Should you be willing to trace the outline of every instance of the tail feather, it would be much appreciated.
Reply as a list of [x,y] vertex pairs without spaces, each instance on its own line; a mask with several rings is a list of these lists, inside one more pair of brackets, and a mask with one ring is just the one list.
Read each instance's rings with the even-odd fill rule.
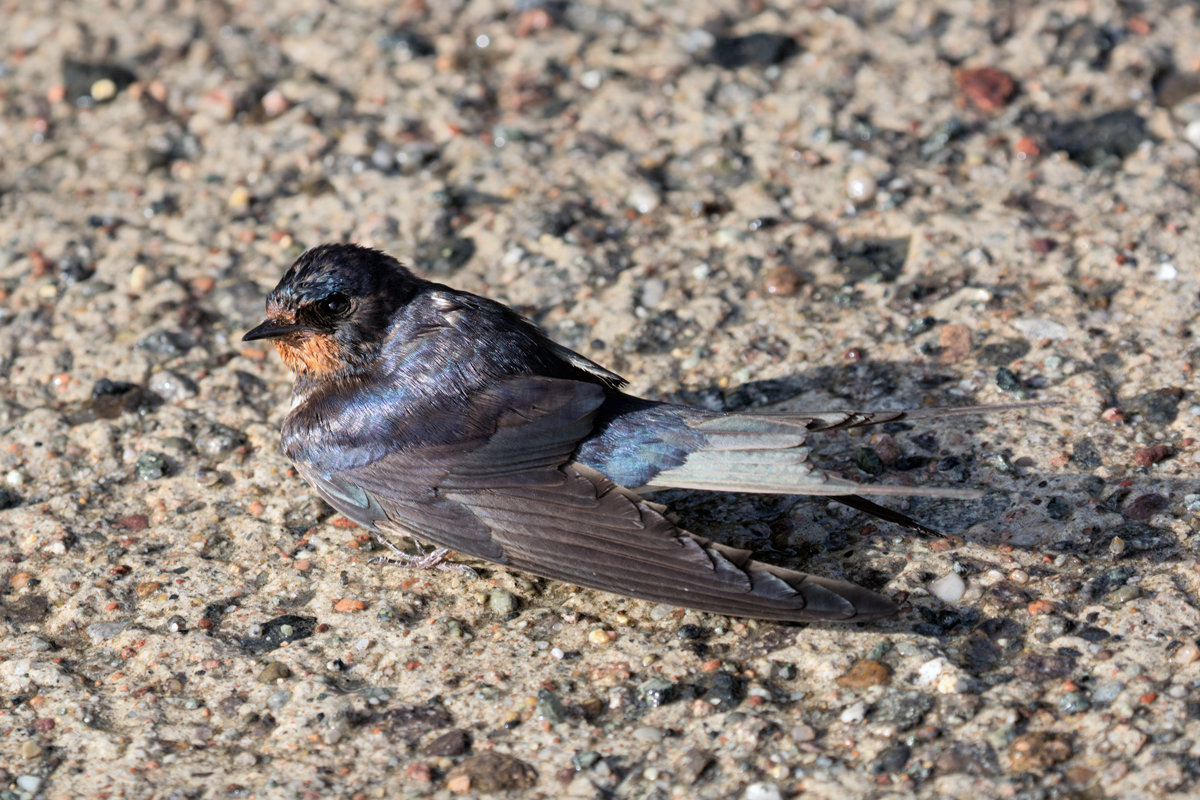
[[1056,401],[1028,401],[1015,403],[976,406],[867,411],[842,410],[813,412],[805,411],[756,411],[727,414],[689,422],[690,427],[706,434],[744,434],[774,435],[784,439],[790,434],[801,438],[810,433],[871,426],[890,422],[913,421],[948,418],[1056,405]]
[[981,498],[985,493],[977,489],[868,483],[858,483],[827,473],[810,462],[809,434],[875,425],[888,422],[926,420],[1055,405],[1051,402],[1036,401],[984,406],[862,412],[856,411],[806,412],[752,412],[701,416],[687,420],[688,427],[704,436],[704,445],[688,454],[682,465],[661,471],[646,484],[645,489],[674,488],[714,491],[823,496],[833,498],[855,509],[930,537],[937,533],[898,512],[880,506],[862,497],[876,495],[935,497],[969,500]]
[[941,536],[938,532],[917,522],[906,515],[880,505],[856,495],[844,495],[835,498],[837,502],[872,516],[876,518],[915,532],[927,537],[934,537]]

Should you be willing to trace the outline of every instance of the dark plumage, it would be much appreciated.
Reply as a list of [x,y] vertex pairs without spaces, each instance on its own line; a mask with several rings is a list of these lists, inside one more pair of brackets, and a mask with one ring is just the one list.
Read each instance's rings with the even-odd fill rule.
[[787,620],[869,621],[895,613],[891,600],[860,587],[754,561],[749,552],[706,540],[679,528],[663,507],[644,500],[636,492],[666,487],[829,496],[890,521],[924,531],[918,524],[859,495],[892,493],[973,496],[970,491],[858,484],[828,475],[808,463],[807,437],[811,432],[974,411],[766,413],[722,414],[630,397],[621,391],[624,379],[546,338],[540,330],[503,305],[418,278],[384,253],[349,245],[323,245],[303,254],[268,297],[268,319],[244,338],[273,339],[285,363],[297,372],[293,406],[283,426],[283,448],[298,470],[332,506],[380,536],[400,533],[457,552],[582,586],[730,615]]

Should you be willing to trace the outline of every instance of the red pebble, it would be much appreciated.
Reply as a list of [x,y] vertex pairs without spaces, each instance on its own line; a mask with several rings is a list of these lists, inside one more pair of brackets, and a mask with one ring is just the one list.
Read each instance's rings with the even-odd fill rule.
[[984,111],[998,111],[1005,107],[1016,91],[1016,84],[1009,75],[995,68],[985,67],[960,71],[957,76],[960,87],[972,105]]
[[1139,466],[1148,467],[1161,461],[1169,457],[1172,453],[1172,449],[1170,445],[1164,444],[1161,444],[1143,449],[1135,454],[1134,459]]
[[432,781],[432,771],[430,766],[423,762],[417,762],[409,765],[406,769],[406,776],[411,780],[426,783]]

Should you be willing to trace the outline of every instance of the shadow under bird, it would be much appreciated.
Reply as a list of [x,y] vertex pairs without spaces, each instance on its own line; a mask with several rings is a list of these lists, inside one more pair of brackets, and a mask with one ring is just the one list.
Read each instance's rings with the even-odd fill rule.
[[[665,488],[825,496],[914,530],[931,533],[913,521],[861,497],[870,494],[977,497],[971,490],[860,484],[830,475],[810,463],[807,439],[815,433],[896,421],[956,415],[1012,406],[872,412],[719,413],[632,397],[620,391],[625,379],[547,338],[537,327],[503,304],[418,278],[387,254],[353,245],[327,244],[303,253],[268,296],[266,321],[243,336],[245,340],[272,339],[284,363],[296,373],[292,407],[281,430],[283,449],[301,475],[340,513],[369,529],[407,565],[428,567],[439,563],[451,551],[593,589],[728,615],[792,621],[869,621],[896,613],[892,600],[856,585],[754,561],[750,552],[707,540],[680,528],[665,509],[638,494]],[[407,556],[387,540],[398,533],[439,548],[427,556]]]

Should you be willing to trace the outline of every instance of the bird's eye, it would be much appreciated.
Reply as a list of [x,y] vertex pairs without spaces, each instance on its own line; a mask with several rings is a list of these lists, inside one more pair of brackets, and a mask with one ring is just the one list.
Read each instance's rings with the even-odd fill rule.
[[340,294],[335,294],[322,300],[318,305],[319,310],[324,313],[330,315],[339,315],[347,311],[350,306],[350,301],[344,296]]

